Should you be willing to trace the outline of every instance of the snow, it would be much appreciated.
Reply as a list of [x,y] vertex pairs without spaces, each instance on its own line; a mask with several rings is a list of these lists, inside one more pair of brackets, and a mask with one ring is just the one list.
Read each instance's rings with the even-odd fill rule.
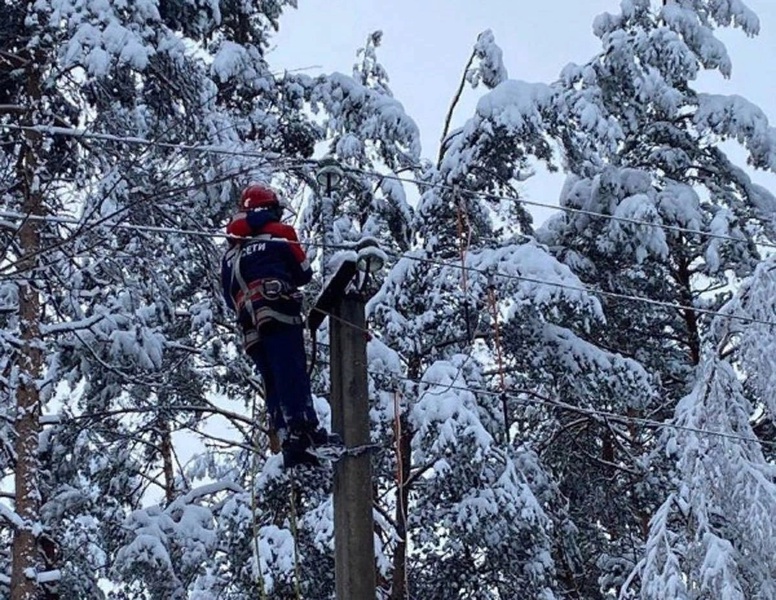
[[715,94],[699,94],[697,111],[694,116],[694,122],[702,133],[711,133],[727,138],[736,140],[746,148],[750,155],[752,164],[759,167],[776,171],[776,129],[770,126],[767,118],[761,109],[742,97],[734,95],[726,96]]
[[550,104],[552,92],[550,87],[543,84],[529,83],[516,80],[506,80],[480,99],[477,105],[477,114],[479,118],[507,128],[511,130],[519,130],[526,128],[526,124],[539,125],[542,121],[541,109]]
[[16,528],[20,528],[24,527],[24,521],[21,517],[8,507],[2,502],[0,502],[0,518],[9,523]]
[[479,34],[474,47],[474,55],[478,61],[475,68],[470,69],[466,76],[467,80],[476,88],[481,81],[488,88],[493,88],[508,79],[508,73],[503,61],[503,53],[501,49],[495,42],[495,38],[492,30],[486,30]]
[[103,0],[90,0],[86,2],[74,4],[67,0],[50,0],[45,8],[41,6],[40,10],[50,10],[49,24],[53,27],[58,26],[63,20],[74,33],[62,51],[62,58],[65,66],[82,66],[89,75],[100,77],[107,75],[113,63],[124,64],[139,70],[145,69],[155,51],[147,40],[148,35],[143,26],[147,22],[159,22],[160,16],[155,3],[145,0],[134,2],[129,10],[132,20],[127,23],[122,23],[118,12],[122,8]]
[[684,6],[675,2],[668,2],[661,9],[661,16],[669,27],[681,35],[687,44],[698,56],[706,68],[713,69],[719,69],[724,76],[729,77],[732,70],[732,64],[724,44],[715,37],[711,28],[701,25],[696,9]]
[[223,82],[228,80],[240,73],[244,67],[247,56],[247,52],[242,45],[229,41],[223,41],[213,59],[211,66],[211,70],[218,79]]
[[613,216],[623,219],[637,220],[649,223],[655,222],[656,226],[640,225],[632,225],[624,221],[610,220],[608,227],[609,239],[620,243],[631,252],[637,263],[643,263],[650,255],[664,258],[668,256],[669,252],[665,231],[658,225],[662,224],[657,208],[653,205],[653,198],[647,194],[636,194],[624,198],[616,207]]
[[36,573],[36,578],[37,582],[43,584],[47,584],[54,583],[61,580],[62,576],[62,572],[57,569],[52,570],[40,572]]
[[[380,573],[390,580],[397,543],[407,543],[411,579],[419,597],[498,595],[550,599],[569,592],[558,572],[572,573],[576,584],[611,596],[664,598],[775,596],[776,472],[755,433],[776,411],[775,266],[757,255],[757,241],[773,241],[776,198],[725,155],[718,141],[735,140],[747,150],[753,167],[776,168],[776,135],[763,111],[741,97],[704,94],[694,89],[705,68],[729,74],[731,62],[715,28],[731,25],[753,35],[760,23],[741,0],[674,0],[657,11],[650,0],[622,0],[620,15],[602,15],[593,24],[602,50],[583,65],[570,65],[550,85],[511,80],[491,30],[479,34],[467,80],[478,88],[475,111],[447,135],[439,164],[422,156],[417,125],[390,91],[387,73],[377,60],[380,32],[370,35],[351,76],[279,74],[272,69],[272,28],[289,2],[37,0],[18,47],[45,41],[43,72],[73,74],[48,83],[41,122],[70,121],[74,126],[36,128],[47,156],[43,259],[34,278],[18,266],[0,286],[0,383],[10,391],[34,381],[44,403],[67,381],[38,440],[43,506],[31,526],[36,534],[51,533],[69,560],[37,577],[57,582],[67,597],[88,597],[100,576],[128,594],[134,589],[162,599],[253,596],[260,571],[270,595],[289,595],[299,554],[305,593],[331,596],[330,566],[334,529],[329,473],[306,474],[295,536],[288,504],[292,483],[279,455],[271,455],[248,408],[264,409],[248,359],[241,354],[212,277],[220,251],[213,241],[244,181],[267,180],[305,207],[298,225],[308,239],[340,246],[373,235],[385,250],[340,252],[320,270],[369,254],[388,263],[369,280],[380,289],[367,305],[372,335],[367,347],[371,438],[387,450],[375,456],[375,543]],[[523,203],[534,168],[559,167],[567,177],[558,202],[569,210],[533,235]],[[41,291],[41,371],[30,375],[15,358],[25,347],[18,281]],[[595,295],[598,286],[645,298],[698,303],[725,314],[699,319],[697,339],[675,311]],[[344,187],[324,204],[310,189],[312,158],[326,151],[347,167]],[[174,481],[165,481],[161,442],[169,425],[197,439],[201,454],[173,465]],[[7,182],[0,228],[11,233],[24,217],[14,157],[3,153]],[[411,436],[408,507],[397,506],[396,422]],[[14,449],[14,406],[0,403],[0,478],[10,476]],[[314,373],[314,405],[322,423],[331,426],[326,368]],[[689,283],[675,281],[676,264],[685,257],[696,274]],[[647,540],[626,537],[648,512],[652,515]],[[26,523],[3,501],[0,518],[13,528]],[[598,461],[609,433],[618,441],[611,458]],[[502,406],[499,354],[505,363],[506,424]],[[80,154],[76,170],[63,159],[71,146]],[[410,518],[406,532],[394,520],[400,507]],[[418,178],[420,193],[394,177]],[[696,342],[701,351],[700,365],[688,357]],[[216,420],[198,411],[223,407]],[[8,262],[22,258],[11,242]],[[465,237],[455,230],[463,209]],[[177,453],[184,435],[171,436]],[[11,579],[0,573],[3,594]]]
[[[294,572],[294,552],[295,540],[290,530],[286,528],[281,528],[274,525],[260,527],[259,534],[259,555],[261,559],[261,570],[265,578],[265,584],[269,593],[273,591],[276,579],[282,577],[290,577]],[[254,571],[254,577],[258,577],[258,572]]]
[[529,242],[525,244],[503,246],[499,248],[481,252],[471,252],[467,257],[467,263],[471,268],[486,272],[491,271],[496,276],[514,277],[520,279],[519,285],[510,297],[511,302],[518,304],[528,304],[538,307],[565,301],[589,312],[600,320],[604,318],[598,299],[584,291],[584,285],[568,266],[557,261],[539,244]]
[[475,395],[467,390],[467,383],[462,376],[467,357],[459,355],[448,361],[439,361],[430,366],[423,375],[419,389],[419,397],[410,410],[410,420],[421,437],[433,434],[433,441],[428,449],[419,446],[419,438],[413,438],[414,450],[421,461],[428,452],[433,455],[442,454],[448,449],[454,449],[466,438],[471,436],[481,450],[487,450],[493,442],[493,438],[482,425],[477,414],[478,410]]

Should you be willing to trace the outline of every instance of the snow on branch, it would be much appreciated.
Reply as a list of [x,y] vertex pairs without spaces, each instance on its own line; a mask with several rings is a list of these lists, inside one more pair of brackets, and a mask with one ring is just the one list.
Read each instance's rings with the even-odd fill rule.
[[[410,411],[410,418],[419,434],[413,441],[413,449],[422,462],[428,452],[432,457],[443,455],[446,447],[456,448],[468,438],[474,441],[477,447],[485,451],[492,445],[493,439],[480,420],[475,394],[467,389],[468,383],[465,374],[468,358],[462,355],[457,355],[448,360],[437,361],[424,373],[419,388],[419,398]],[[429,437],[431,442],[429,446],[422,446],[420,442],[423,437]]]
[[246,491],[240,486],[232,481],[224,480],[198,487],[179,497],[168,506],[166,510],[169,512],[188,504],[192,504],[203,497],[219,493],[223,491],[230,491],[238,493],[243,493]]
[[107,315],[103,314],[98,314],[85,319],[83,319],[76,321],[71,321],[46,325],[41,325],[41,335],[49,335],[61,333],[66,333],[74,331],[91,329],[95,325],[105,319]]
[[467,71],[466,77],[470,84],[476,88],[480,82],[490,89],[494,88],[508,78],[508,73],[503,63],[503,53],[500,47],[496,44],[493,32],[489,29],[479,34],[477,41],[474,47],[474,55],[478,61],[477,65]]
[[4,520],[10,524],[16,529],[20,529],[24,527],[24,520],[16,512],[12,510],[1,502],[0,503],[0,519]]
[[767,117],[761,109],[741,96],[736,95],[698,94],[698,107],[693,120],[702,133],[713,133],[722,137],[738,141],[750,153],[750,161],[754,166],[771,170],[776,172],[776,129],[770,126]]
[[569,267],[559,262],[537,243],[530,242],[522,244],[516,244],[470,253],[467,257],[467,264],[472,270],[485,271],[492,271],[494,275],[512,277],[520,281],[510,298],[517,304],[525,303],[534,306],[551,306],[560,301],[564,301],[604,321],[604,316],[600,303],[597,298],[583,291],[584,285]]

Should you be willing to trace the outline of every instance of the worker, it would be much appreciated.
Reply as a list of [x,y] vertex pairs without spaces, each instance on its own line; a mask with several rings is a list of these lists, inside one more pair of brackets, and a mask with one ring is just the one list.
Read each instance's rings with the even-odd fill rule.
[[256,365],[263,379],[270,426],[280,438],[285,467],[289,468],[300,464],[319,465],[314,450],[332,443],[334,438],[320,425],[312,400],[303,335],[302,294],[298,288],[311,281],[312,269],[293,227],[281,222],[283,208],[274,189],[262,184],[252,184],[242,192],[238,211],[231,219],[227,227],[229,247],[222,259],[222,277],[223,293],[226,303],[235,313],[242,336],[244,349]]

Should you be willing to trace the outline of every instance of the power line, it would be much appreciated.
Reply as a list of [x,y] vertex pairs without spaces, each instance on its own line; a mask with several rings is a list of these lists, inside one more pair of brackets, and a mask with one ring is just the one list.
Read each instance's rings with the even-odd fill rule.
[[[383,251],[388,255],[399,260],[404,259],[442,267],[479,273],[486,276],[550,286],[593,295],[597,295],[676,310],[689,311],[710,316],[722,317],[747,323],[755,323],[770,326],[776,326],[776,322],[697,307],[689,305],[659,300],[643,296],[632,295],[534,278],[528,276],[505,273],[496,269],[491,270],[458,264],[434,258],[415,256],[410,252],[401,254],[389,251]],[[118,223],[111,226],[130,230],[146,231],[178,235],[186,235],[220,239],[234,239],[228,234],[203,230],[195,230]],[[78,220],[60,217],[40,216],[31,216],[27,218],[45,221],[52,220],[59,223],[77,224]],[[26,215],[6,211],[0,211],[0,217],[20,219]],[[309,242],[287,242],[323,248],[323,243]],[[328,246],[340,250],[353,250],[353,246],[342,245]],[[4,270],[20,261],[6,265]]]
[[[382,375],[389,379],[405,381],[417,385],[426,385],[444,388],[444,391],[455,390],[496,397],[506,396],[511,399],[523,402],[559,409],[593,418],[602,419],[627,425],[636,424],[653,429],[671,429],[696,433],[702,435],[755,443],[776,448],[776,442],[743,436],[732,433],[720,432],[671,423],[640,417],[635,417],[598,409],[579,407],[565,402],[549,399],[529,391],[524,395],[520,395],[513,392],[499,392],[488,389],[448,383],[437,383],[414,379],[392,373],[384,373],[373,371],[368,372],[373,375]],[[358,326],[328,311],[316,308],[327,315],[330,319],[334,319],[361,332],[371,335],[372,333],[369,329]]]
[[[498,277],[556,287],[580,292],[595,294],[667,308],[683,310],[772,326],[776,323],[763,320],[643,297],[600,290],[523,276],[465,266],[436,259],[414,256],[408,253],[403,254],[389,253],[395,258],[413,260],[448,268],[464,269]],[[189,145],[156,141],[142,138],[94,133],[68,128],[45,126],[26,126],[3,124],[5,128],[30,131],[52,136],[61,135],[87,139],[96,139],[131,144],[155,146],[182,151],[220,154],[250,158],[273,158],[271,154],[228,149],[216,146]],[[657,223],[581,209],[498,195],[478,192],[469,194],[475,197],[492,200],[516,200],[526,205],[650,227],[654,227],[678,233],[741,243],[749,240],[712,232],[697,230],[661,223]],[[532,402],[572,411],[592,417],[600,417],[628,424],[634,423],[657,428],[670,428],[731,439],[771,445],[772,443],[737,435],[711,431],[597,410],[577,407],[565,403],[534,398]],[[227,238],[226,234],[204,231],[118,223],[111,226],[118,228],[169,234],[198,236],[213,238]],[[424,181],[350,167],[344,169],[373,177],[455,192],[457,188],[448,184]],[[0,210],[0,216],[8,218],[36,220],[77,225],[83,225],[83,221],[61,217],[26,215]],[[495,396],[504,394],[485,389],[444,384],[445,388]],[[391,375],[396,378],[422,385],[429,382],[416,381],[409,378]],[[292,159],[288,163],[315,164],[315,161]],[[759,246],[776,249],[776,245],[760,241]],[[511,398],[526,401],[525,397],[508,394]],[[282,162],[280,155],[275,155],[275,161]],[[353,249],[348,246],[339,246],[338,249]],[[323,244],[308,243],[315,247]]]
[[[566,206],[556,205],[530,200],[480,192],[468,192],[454,185],[435,182],[427,182],[420,180],[351,167],[344,167],[344,170],[354,172],[380,179],[385,179],[414,184],[420,187],[434,188],[448,191],[461,193],[481,199],[516,201],[526,205],[533,206],[559,211],[622,222],[631,224],[663,229],[679,233],[742,243],[749,243],[747,239],[706,231],[696,230],[668,224],[658,223]],[[776,249],[776,244],[765,242],[754,242],[759,246],[766,248]]]
[[80,129],[62,127],[38,125],[29,126],[10,124],[0,124],[0,128],[5,128],[22,131],[29,131],[48,136],[63,136],[81,139],[92,139],[126,144],[130,145],[153,146],[187,152],[195,152],[243,157],[248,158],[259,158],[263,160],[270,160],[277,163],[315,164],[316,161],[308,161],[303,159],[285,158],[278,153],[261,152],[231,149],[213,145],[194,145],[179,143],[167,142],[132,136],[122,136],[92,132]]
[[[107,222],[106,224],[112,228],[161,233],[196,236],[210,238],[225,238],[230,237],[226,234],[201,230],[181,229],[169,227],[127,224],[129,223],[113,223]],[[83,223],[78,218],[34,215],[27,215],[10,211],[6,211],[0,210],[0,218],[15,219],[24,219],[59,224],[78,225]],[[169,193],[177,192],[177,190],[171,190]]]
[[[527,402],[564,410],[593,418],[599,418],[624,424],[636,424],[655,429],[672,429],[691,432],[703,435],[748,442],[776,448],[776,442],[743,436],[731,433],[720,432],[670,423],[639,417],[633,417],[612,412],[595,409],[579,407],[563,402],[540,398],[531,392],[529,397],[518,395],[514,393],[505,393],[509,398],[523,402]],[[420,385],[432,385],[479,394],[500,397],[503,393],[483,388],[445,384],[433,384],[423,381],[418,381],[402,376],[390,375],[396,379],[405,380]]]
[[[89,131],[85,129],[77,129],[65,127],[43,126],[29,126],[9,124],[0,124],[0,128],[5,127],[16,130],[27,131],[38,131],[39,134],[52,136],[61,135],[69,136],[78,139],[97,139],[118,141],[130,144],[140,144],[147,147],[129,163],[136,163],[149,148],[158,146],[198,151],[211,151],[215,153],[235,155],[234,151],[214,146],[188,146],[178,143],[174,144],[160,141],[161,137],[176,128],[180,123],[180,116],[175,116],[172,123],[152,139],[104,134]],[[93,224],[87,224],[88,218],[83,218],[77,224],[77,228],[67,239],[58,241],[48,246],[40,248],[18,260],[5,265],[0,271],[4,271],[32,257],[40,256],[74,241],[86,232],[128,210],[132,207],[156,197],[161,197],[161,194],[148,194],[130,203],[99,219]],[[91,210],[93,214],[100,204],[110,192],[125,176],[121,175]],[[267,164],[271,163],[267,159],[270,153],[256,154],[256,158],[261,158]],[[202,107],[217,96],[212,95],[203,99],[202,103],[196,106]],[[205,186],[224,181],[223,177],[199,185]],[[200,186],[195,184],[176,190],[180,191]],[[249,156],[243,149],[236,155]],[[10,237],[4,251],[10,247],[12,240]],[[230,178],[240,173],[233,172]],[[250,167],[241,171],[251,171]],[[17,269],[16,274],[24,272]],[[275,164],[283,157],[279,157]],[[293,161],[298,159],[289,159]]]
[[[771,325],[776,325],[772,322],[746,317],[644,297],[577,286],[495,271],[489,271],[463,265],[457,265],[434,259],[413,256],[409,254],[400,255],[392,254],[396,258],[404,258],[442,266],[474,271],[485,275],[552,286],[564,289],[642,303],[679,310],[689,310],[701,314],[720,316],[743,321]],[[23,130],[32,130],[42,134],[93,138],[133,144],[152,145],[187,151],[210,152],[240,156],[267,159],[268,154],[246,152],[242,150],[232,150],[211,146],[197,146],[162,142],[141,138],[117,136],[108,134],[90,133],[80,130],[59,127],[4,125],[6,127]],[[657,227],[690,235],[696,235],[736,242],[747,242],[748,240],[711,232],[707,232],[584,210],[524,200],[518,200],[526,204],[645,226]],[[459,189],[449,184],[428,182],[346,166],[346,170],[370,176],[455,192]],[[164,233],[204,236],[214,238],[228,236],[211,232],[136,225],[116,224],[115,227]],[[470,195],[493,200],[516,200],[513,198],[477,192]],[[315,161],[297,160],[298,164],[314,164]],[[776,248],[776,244],[760,243],[762,247]],[[4,266],[4,270],[20,261]],[[11,217],[11,213],[0,213],[7,217]],[[320,244],[309,243],[309,245],[320,246]],[[17,213],[12,217],[21,218]]]
[[[513,275],[496,270],[490,271],[474,267],[465,267],[469,272],[473,271],[489,276],[495,276],[503,278],[556,287],[564,289],[636,302],[667,308],[692,311],[697,313],[728,318],[741,321],[776,326],[776,322],[767,321],[751,317],[747,317],[671,302],[658,300],[643,296],[631,295],[585,287],[550,281],[519,275]],[[460,269],[461,265],[431,258],[415,257],[408,254],[399,255],[399,257],[435,265]]]
[[[129,144],[155,146],[182,151],[221,154],[251,158],[272,158],[279,163],[285,159],[278,154],[231,149],[210,145],[191,145],[179,143],[163,142],[138,137],[93,133],[71,128],[48,126],[28,126],[5,124],[0,126],[12,129],[33,131],[43,135],[55,136],[60,135],[88,139],[97,139]],[[633,218],[607,214],[580,208],[550,204],[531,200],[481,192],[468,192],[462,191],[469,196],[483,199],[517,201],[523,204],[547,209],[626,223],[636,225],[662,229],[678,233],[740,243],[749,243],[749,239],[662,223],[657,223]],[[453,192],[460,189],[450,184],[431,182],[344,165],[343,170],[361,174],[378,179],[386,179],[415,185],[419,187],[434,188]],[[290,164],[305,165],[316,165],[318,161],[310,159],[286,159]],[[768,242],[760,241],[755,244],[764,248],[776,249],[776,244]]]
[[[218,184],[230,180],[236,176],[253,170],[254,166],[241,168],[242,169],[224,174],[207,182],[196,182],[182,186],[174,187],[150,194],[144,195],[104,216],[91,223],[82,219],[78,220],[74,218],[15,213],[6,210],[7,218],[19,218],[44,222],[54,219],[55,223],[76,225],[78,230],[68,237],[30,253],[2,266],[0,272],[3,272],[35,256],[41,256],[68,244],[74,241],[83,234],[105,224],[111,228],[137,229],[149,226],[135,225],[130,225],[123,223],[112,223],[111,220],[118,217],[132,208],[149,201],[161,199],[193,189]],[[204,230],[187,230],[187,234],[192,236],[219,237],[219,234],[210,234]],[[24,270],[16,270],[13,274],[19,276]],[[178,231],[171,230],[166,233],[178,233]],[[27,267],[26,271],[37,267]],[[157,231],[161,231],[165,228],[158,228]]]

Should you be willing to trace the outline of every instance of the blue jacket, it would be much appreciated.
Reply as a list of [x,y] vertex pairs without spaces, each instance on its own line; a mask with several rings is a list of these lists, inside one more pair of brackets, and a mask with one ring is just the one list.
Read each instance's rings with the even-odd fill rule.
[[268,210],[256,210],[235,215],[227,228],[227,234],[246,238],[244,240],[232,241],[229,250],[223,255],[221,276],[224,297],[228,306],[237,313],[238,319],[245,330],[254,330],[266,322],[273,321],[297,324],[302,322],[301,312],[302,296],[297,288],[309,282],[312,276],[312,270],[293,227],[280,223],[275,212]]

